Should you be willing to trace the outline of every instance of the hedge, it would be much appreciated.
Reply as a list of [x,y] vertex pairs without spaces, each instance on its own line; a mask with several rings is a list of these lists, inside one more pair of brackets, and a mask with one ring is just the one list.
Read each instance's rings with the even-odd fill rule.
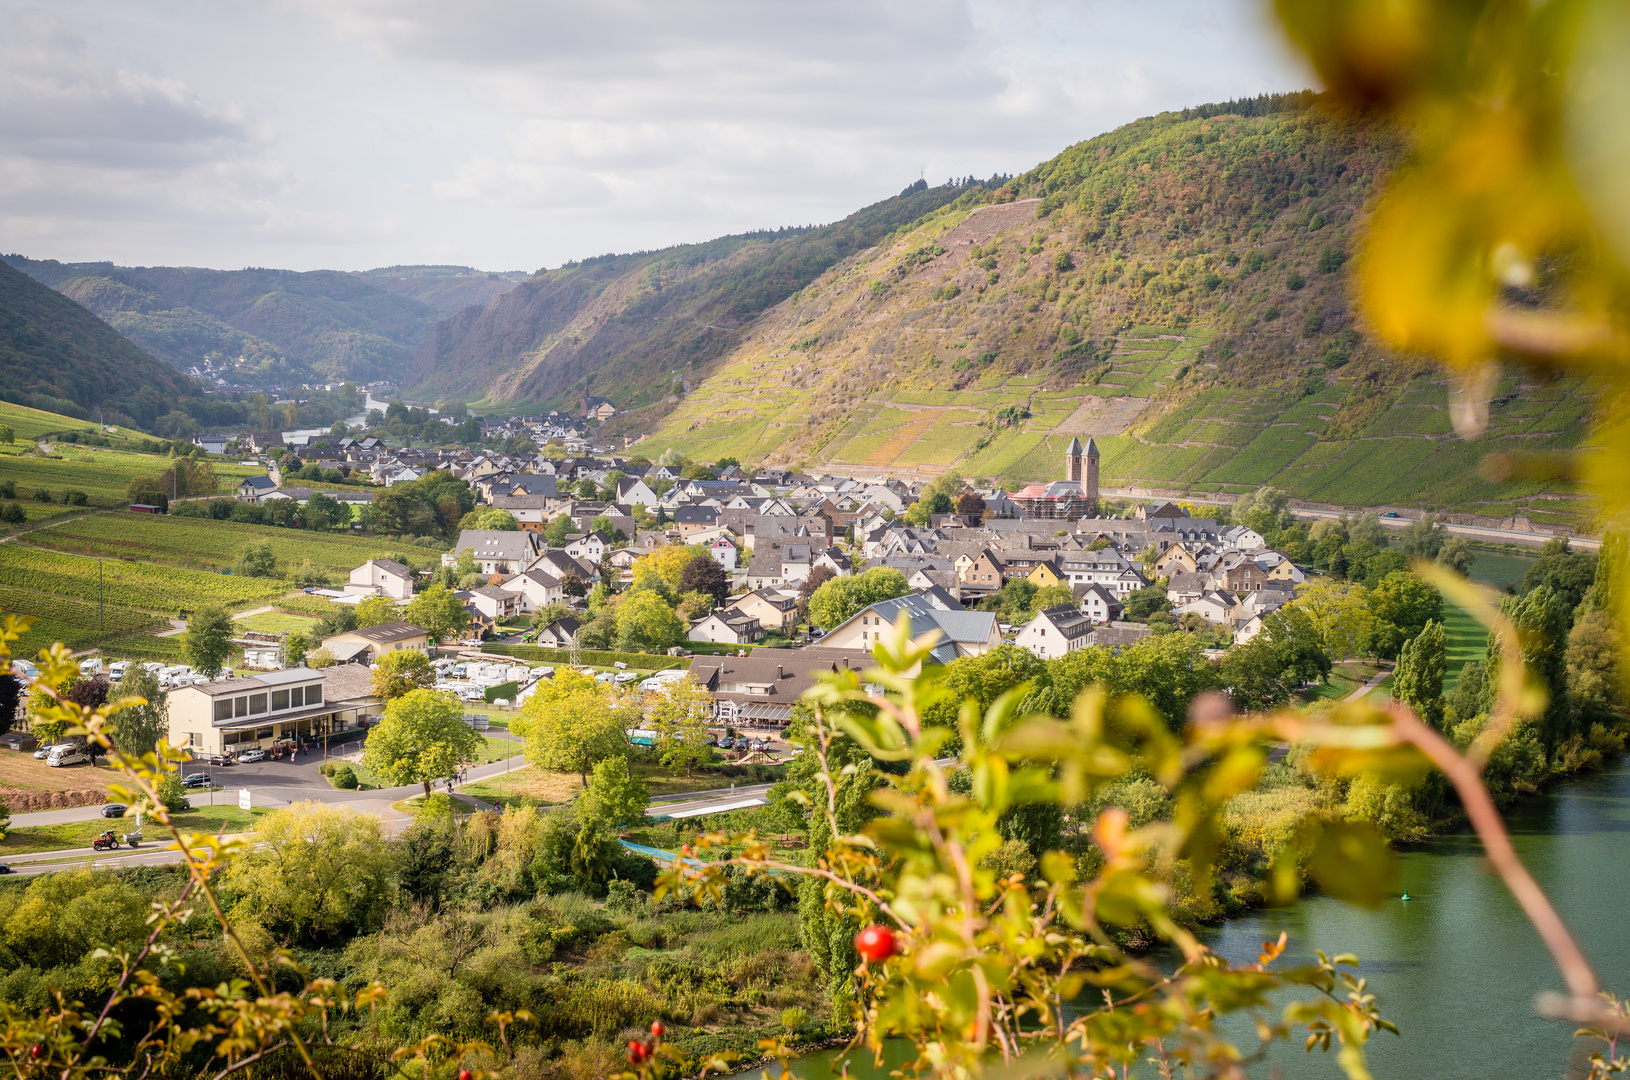
[[[690,659],[656,654],[585,650],[580,652],[580,662],[587,665],[610,667],[619,662],[645,670],[689,669]],[[564,664],[573,662],[570,650],[552,649],[531,645],[485,644],[481,648],[482,652],[536,662]]]
[[500,699],[513,703],[519,690],[518,682],[512,680],[487,688],[484,693],[484,699],[486,703],[490,704]]

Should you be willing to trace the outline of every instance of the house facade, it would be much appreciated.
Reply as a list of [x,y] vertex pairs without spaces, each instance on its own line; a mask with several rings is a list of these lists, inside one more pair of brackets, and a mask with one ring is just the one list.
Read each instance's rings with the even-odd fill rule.
[[178,687],[165,696],[170,743],[187,747],[195,754],[238,754],[252,747],[267,748],[275,741],[292,739],[309,740],[362,726],[382,713],[382,703],[371,694],[371,674],[366,668],[338,665],[320,671],[298,668],[265,672],[250,676]]

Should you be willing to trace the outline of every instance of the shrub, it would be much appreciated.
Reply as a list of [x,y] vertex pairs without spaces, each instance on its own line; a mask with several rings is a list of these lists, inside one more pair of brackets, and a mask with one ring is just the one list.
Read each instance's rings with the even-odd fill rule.
[[500,699],[513,703],[519,690],[518,682],[511,680],[486,689],[484,693],[484,701],[489,704]]
[[1293,269],[1287,277],[1286,282],[1287,287],[1294,292],[1304,287],[1305,283],[1305,279],[1299,271]]
[[348,764],[339,764],[330,774],[330,780],[334,787],[348,790],[355,789],[360,785],[354,768]]

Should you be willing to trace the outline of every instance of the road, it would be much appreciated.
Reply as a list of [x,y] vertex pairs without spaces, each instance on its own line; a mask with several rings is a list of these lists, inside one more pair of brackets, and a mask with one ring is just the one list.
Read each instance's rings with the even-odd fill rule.
[[[1553,538],[1552,534],[1521,531],[1443,522],[1443,526],[1450,534],[1503,543],[1517,543],[1538,546]],[[1355,517],[1358,513],[1378,511],[1362,511],[1354,512],[1313,509],[1292,505],[1288,508],[1295,517],[1306,519],[1338,519],[1344,516]],[[1417,519],[1400,515],[1396,517],[1381,516],[1379,520],[1384,527],[1396,530],[1405,530]],[[1183,495],[1172,497],[1173,501],[1189,502],[1201,505],[1232,506],[1233,500],[1208,499]],[[1570,542],[1577,549],[1592,551],[1599,549],[1600,541],[1571,535]],[[1147,496],[1131,496],[1129,489],[1103,489],[1104,496],[1150,498]]]
[[[226,789],[212,793],[218,804],[234,804],[240,788],[249,788],[253,806],[278,808],[306,800],[347,806],[379,816],[392,837],[412,823],[412,816],[395,810],[392,804],[422,793],[421,784],[371,791],[347,791],[333,788],[316,772],[321,758],[294,764],[270,761],[213,770]],[[166,848],[168,841],[155,841],[150,846],[104,854],[72,849],[12,856],[7,861],[15,874],[28,875],[73,868],[164,864],[179,861],[180,853]],[[646,811],[652,818],[684,818],[768,804],[769,783],[659,796]],[[100,805],[13,815],[12,828],[96,820],[100,817]],[[467,784],[488,779],[525,766],[523,757],[471,767]],[[134,828],[134,822],[120,818],[107,823],[118,834]],[[210,792],[196,792],[190,796],[196,805],[209,805]],[[487,808],[487,803],[458,792],[475,809]]]

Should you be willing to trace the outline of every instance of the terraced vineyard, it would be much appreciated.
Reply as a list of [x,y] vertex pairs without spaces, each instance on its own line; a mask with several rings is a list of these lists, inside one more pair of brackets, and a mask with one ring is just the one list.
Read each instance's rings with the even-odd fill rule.
[[98,555],[182,566],[202,570],[230,569],[250,544],[269,543],[281,567],[295,567],[309,560],[314,567],[335,574],[345,573],[371,558],[390,558],[424,563],[440,552],[366,538],[194,518],[106,514],[97,514],[33,532],[26,538],[30,545],[86,555]]
[[[228,606],[270,599],[289,590],[282,579],[239,577],[109,558],[99,564],[95,559],[47,551],[15,542],[0,545],[0,585],[40,596],[39,606],[49,612],[51,606],[65,598],[94,602],[103,595],[109,608],[117,607],[157,613],[174,613],[209,604]],[[41,611],[19,609],[19,613],[37,614]]]

